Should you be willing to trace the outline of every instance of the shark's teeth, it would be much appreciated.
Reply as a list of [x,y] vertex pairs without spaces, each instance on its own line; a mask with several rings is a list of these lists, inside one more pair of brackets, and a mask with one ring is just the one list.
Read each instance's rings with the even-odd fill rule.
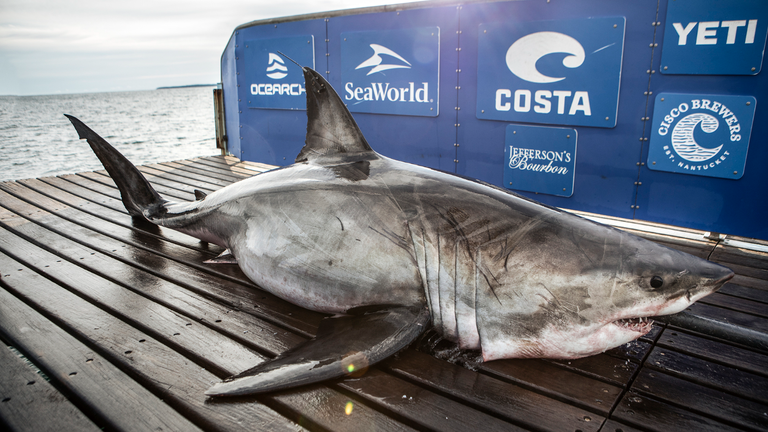
[[645,332],[649,331],[653,323],[653,320],[647,317],[641,317],[637,318],[633,318],[621,319],[613,322],[615,324],[626,329],[641,332]]

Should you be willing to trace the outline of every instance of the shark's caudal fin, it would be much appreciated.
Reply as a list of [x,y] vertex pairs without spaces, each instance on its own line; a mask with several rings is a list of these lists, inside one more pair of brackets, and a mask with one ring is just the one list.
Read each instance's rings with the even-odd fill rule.
[[90,146],[120,190],[123,203],[128,212],[133,216],[150,217],[161,215],[165,210],[164,205],[166,201],[154,190],[150,184],[137,168],[105,140],[78,119],[70,115],[64,114],[72,123],[78,133],[80,139],[86,139]]
[[376,154],[372,150],[346,106],[330,84],[318,72],[306,67],[302,67],[305,79],[308,118],[306,140],[305,145],[297,156],[295,162],[311,161],[324,156],[361,156],[366,159],[374,158]]

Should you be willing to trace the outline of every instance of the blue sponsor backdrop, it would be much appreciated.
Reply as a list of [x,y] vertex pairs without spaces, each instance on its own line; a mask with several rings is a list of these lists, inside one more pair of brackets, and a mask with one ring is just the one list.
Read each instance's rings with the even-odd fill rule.
[[304,77],[302,70],[293,63],[290,59],[304,66],[315,68],[314,38],[311,34],[287,37],[247,40],[245,44],[245,81],[249,94],[247,102],[249,108],[306,109],[306,98]]
[[576,154],[578,135],[575,129],[517,125],[507,125],[504,152],[505,156],[504,173],[503,181],[506,188],[532,192],[536,192],[565,197],[570,197],[573,193]]
[[[753,75],[726,75],[713,69],[720,60],[710,59],[700,75],[677,75],[661,69],[662,50],[671,39],[665,33],[677,31],[666,20],[669,1],[616,2],[611,0],[529,1],[453,4],[427,2],[388,8],[374,8],[252,23],[237,27],[222,57],[222,81],[224,90],[229,148],[233,154],[244,159],[282,165],[291,164],[305,141],[306,112],[277,109],[248,109],[249,90],[245,78],[244,41],[307,35],[314,36],[316,67],[343,97],[344,93],[343,33],[400,31],[403,38],[421,28],[439,28],[439,84],[438,116],[396,115],[373,112],[353,112],[356,120],[374,149],[386,156],[475,178],[505,187],[507,128],[511,125],[534,125],[535,119],[486,119],[478,100],[483,86],[510,89],[514,100],[513,74],[506,64],[506,52],[521,36],[511,35],[508,41],[485,46],[478,30],[528,27],[527,34],[543,31],[542,22],[560,22],[564,26],[546,31],[569,35],[585,49],[585,62],[572,69],[563,64],[569,44],[535,62],[535,70],[545,76],[569,79],[588,65],[589,56],[616,46],[607,34],[587,43],[584,35],[599,33],[593,24],[624,17],[623,46],[618,87],[612,81],[602,90],[618,91],[618,101],[594,96],[588,87],[591,112],[610,108],[615,126],[572,124],[558,120],[538,128],[557,130],[556,125],[569,125],[578,135],[578,153],[575,157],[572,196],[539,185],[531,192],[511,186],[517,192],[550,205],[616,216],[661,222],[710,231],[768,239],[768,225],[763,221],[768,208],[765,198],[768,181],[768,170],[762,169],[768,158],[768,147],[762,144],[768,133],[764,103],[756,103],[768,93],[768,81],[760,63]],[[738,177],[723,178],[664,170],[655,152],[657,142],[650,143],[659,126],[653,116],[666,110],[657,108],[659,93],[674,94],[738,96],[752,97],[755,122],[745,143],[749,147]],[[718,21],[717,36],[736,26],[739,35],[748,28],[721,22],[743,18],[726,16],[695,19]],[[381,42],[369,42],[355,67],[373,56],[372,43],[384,46],[412,64],[410,56]],[[502,52],[495,60],[501,69],[484,78],[486,52]],[[694,141],[713,149],[704,130],[694,130]],[[575,91],[590,84],[586,75],[562,91]],[[676,0],[675,7],[686,4],[691,17],[699,8],[695,2]],[[536,85],[554,85],[521,80],[535,99]],[[504,86],[488,82],[504,72],[507,76]],[[719,130],[731,132],[725,118],[719,117]],[[408,72],[407,68],[385,70],[389,79],[394,72]],[[765,21],[757,17],[756,35]],[[727,163],[743,161],[728,154]],[[755,3],[759,13],[766,7],[760,2]],[[383,63],[397,57],[383,55]],[[571,98],[563,109],[569,113]],[[531,138],[533,144],[545,139]]]
[[347,105],[351,112],[427,116],[436,117],[439,113],[439,100],[440,28],[436,26],[411,29],[341,33],[341,79],[343,86],[338,92]]
[[764,0],[676,0],[669,3],[664,26],[665,32],[662,49],[661,72],[667,74],[742,75],[754,75],[760,72],[762,64],[768,30],[768,3]]
[[481,23],[478,29],[478,57],[477,118],[484,119],[535,123],[609,127],[615,127],[624,41],[625,17],[600,17],[562,20],[536,21]]

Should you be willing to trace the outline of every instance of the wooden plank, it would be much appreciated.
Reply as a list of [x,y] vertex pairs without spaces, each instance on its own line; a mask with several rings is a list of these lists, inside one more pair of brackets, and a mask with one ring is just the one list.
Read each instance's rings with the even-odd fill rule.
[[545,360],[556,364],[562,367],[602,381],[611,384],[623,387],[625,388],[639,366],[635,363],[613,357],[603,353],[584,358],[572,360]]
[[653,368],[685,379],[694,382],[718,389],[738,396],[768,405],[768,378],[727,366],[709,362],[705,360],[663,348],[656,347],[647,360],[646,365]]
[[683,331],[669,328],[664,332],[658,342],[658,346],[713,361],[745,371],[768,377],[768,354],[763,354],[690,334]]
[[698,301],[701,303],[728,309],[753,315],[764,318],[768,318],[768,304],[723,294],[719,293],[714,293]]
[[[199,430],[196,426],[155,395],[137,383],[125,373],[116,367],[103,356],[79,341],[5,290],[0,288],[0,329],[4,337],[25,353],[29,359],[45,371],[46,375],[77,397],[81,404],[98,417],[99,426],[108,425],[111,429],[127,431],[168,430]],[[40,417],[44,414],[36,409],[27,411],[30,417]],[[56,430],[60,428],[41,428],[37,430]],[[36,385],[43,380],[35,378]],[[46,419],[35,419],[42,422]],[[59,420],[54,416],[53,421]]]
[[203,158],[197,158],[180,161],[176,161],[179,163],[195,167],[199,169],[212,170],[216,172],[225,173],[239,179],[242,179],[250,177],[258,173],[257,171],[215,163]]
[[23,359],[14,353],[11,349],[0,343],[0,378],[0,424],[4,424],[10,431],[46,431],[51,430],[96,431],[101,430],[69,400],[25,363]]
[[146,175],[150,175],[157,179],[163,179],[180,184],[189,185],[206,192],[219,189],[229,184],[230,183],[212,179],[207,179],[200,175],[200,179],[193,178],[193,175],[184,175],[172,172],[173,170],[157,165],[154,166],[146,165],[137,167],[140,171]]
[[768,430],[768,418],[765,414],[766,409],[765,405],[748,400],[657,371],[653,371],[645,368],[640,373],[633,385],[633,390],[640,394],[647,394],[656,399],[667,402],[687,409],[703,416],[712,417],[721,422],[752,430]]
[[701,415],[693,413],[687,410],[667,404],[647,396],[630,391],[626,394],[612,415],[613,419],[645,431],[657,431],[662,432],[675,431],[720,432],[741,430]]
[[[142,330],[133,327],[67,291],[5,255],[0,255],[0,269],[22,269],[3,276],[2,282],[14,295],[24,297],[24,302],[33,306],[77,338],[90,341],[92,348],[121,369],[126,370],[142,384],[203,428],[218,430],[240,430],[245,426],[261,430],[295,430],[297,426],[266,406],[258,402],[219,404],[206,403],[205,390],[228,374],[232,374],[253,365],[251,359],[232,358],[230,353],[219,351],[221,358],[215,360],[216,369],[223,369],[226,363],[232,368],[222,375],[216,375],[180,353],[194,351],[193,347],[188,346],[172,348],[168,346],[171,335],[159,339]],[[26,323],[22,321],[17,323],[5,321],[1,328],[17,327],[17,333],[23,333]],[[179,332],[191,332],[203,326],[193,326],[187,329],[182,324]],[[43,350],[40,356],[58,357],[54,352]],[[148,320],[152,314],[146,314]]]
[[733,283],[726,283],[718,292],[736,297],[748,299],[768,304],[768,291],[743,286]]
[[211,160],[207,158],[201,158],[195,160],[195,164],[204,164],[208,166],[217,167],[226,170],[235,174],[244,176],[249,177],[268,170],[276,168],[276,166],[267,166],[266,164],[264,168],[237,166],[239,165],[232,165],[222,164]]
[[159,165],[175,170],[189,173],[194,175],[217,179],[223,181],[230,183],[230,184],[243,179],[243,176],[239,176],[229,173],[224,170],[220,170],[209,166],[201,165],[206,168],[201,168],[200,165],[193,165],[190,163],[184,163],[181,161],[176,162],[168,162],[160,163]]
[[359,379],[347,380],[340,382],[339,386],[368,401],[377,403],[396,415],[426,430],[449,431],[467,431],[482,425],[483,431],[520,431],[524,430],[514,425],[467,406],[465,403],[456,401],[424,388],[386,374],[376,369],[372,369]]
[[618,386],[609,385],[591,378],[563,369],[545,361],[529,359],[516,359],[486,362],[478,366],[479,370],[534,391],[602,415],[606,416],[623,393],[623,389]]
[[277,393],[273,397],[276,402],[291,406],[293,410],[287,416],[295,422],[312,430],[322,429],[340,432],[357,432],[361,430],[382,431],[413,431],[413,428],[384,413],[378,411],[370,407],[371,403],[361,398],[352,396],[317,385],[301,387],[293,391]]
[[[118,201],[120,206],[123,206],[121,199],[121,194],[111,178],[99,172],[89,172],[71,176],[59,176],[70,182],[100,193],[113,199]],[[152,183],[153,188],[164,197],[182,201],[193,200],[195,196],[183,191],[160,184]]]
[[397,361],[389,360],[383,364],[386,369],[398,375],[430,387],[460,400],[464,403],[495,413],[525,428],[533,428],[549,430],[597,430],[604,419],[598,414],[561,402],[510,383],[504,382],[486,375],[479,374],[414,350],[407,350],[400,354]]
[[[91,260],[91,255],[98,252],[100,256],[109,256],[128,264],[132,267],[118,267],[100,271],[102,275],[133,277],[137,267],[146,272],[184,287],[203,296],[215,298],[232,309],[238,309],[306,335],[314,334],[317,325],[324,315],[318,314],[298,307],[261,290],[256,290],[256,286],[235,265],[207,265],[200,262],[213,256],[192,250],[188,251],[143,236],[133,231],[126,232],[120,237],[121,227],[105,227],[103,232],[108,232],[111,237],[91,229],[100,225],[99,221],[91,221],[82,227],[66,221],[80,221],[76,209],[68,209],[63,204],[46,202],[42,197],[27,194],[27,199],[38,200],[45,207],[56,206],[55,217],[39,208],[31,207],[26,203],[0,191],[0,202],[7,208],[15,209],[16,213],[32,219],[59,234],[83,245],[85,249],[67,243],[57,246],[63,250],[73,249],[69,256],[82,258],[78,263],[82,265]],[[42,239],[49,238],[45,231],[19,232],[28,237]],[[2,220],[5,224],[17,217],[6,212]],[[154,253],[160,256],[147,255],[146,251]],[[54,235],[57,242],[63,241]],[[34,228],[26,227],[28,231]]]
[[[224,249],[217,245],[199,240],[186,234],[170,229],[159,226],[154,226],[147,224],[138,224],[125,210],[121,202],[117,200],[106,200],[115,204],[108,207],[94,204],[92,200],[100,198],[91,196],[92,192],[82,191],[78,192],[77,187],[73,185],[59,185],[63,180],[55,178],[48,178],[49,182],[32,179],[18,183],[42,195],[85,213],[102,219],[112,224],[127,228],[165,241],[170,242],[205,253],[216,255],[220,254]],[[28,199],[32,197],[27,190],[22,197]],[[0,186],[7,191],[16,190],[9,187]],[[118,206],[122,207],[122,211],[112,209]],[[77,215],[74,219],[80,219]]]
[[714,319],[749,328],[757,331],[768,332],[768,319],[719,307],[698,302],[689,306],[688,310],[697,315]]
[[[768,253],[750,250],[722,244],[720,244],[715,250],[712,255],[712,260],[716,262],[720,262],[727,266],[731,263],[763,270],[768,270]],[[748,241],[756,241],[751,239]]]
[[[283,327],[256,317],[263,314],[260,308],[248,308],[244,311],[234,309],[229,305],[219,303],[141,269],[126,265],[97,250],[83,246],[44,229],[37,224],[24,224],[0,233],[0,246],[21,256],[24,260],[57,280],[72,284],[80,293],[96,300],[108,295],[106,302],[140,302],[148,299],[187,317],[183,325],[189,327],[188,322],[200,322],[230,334],[234,338],[256,345],[274,355],[302,342],[306,339],[285,331]],[[42,249],[28,240],[12,235],[11,232],[23,235],[28,238],[42,239],[46,245],[54,248],[56,255]],[[125,252],[135,259],[141,260],[141,250]],[[180,277],[187,277],[193,270],[179,267]],[[163,266],[163,271],[171,269],[177,264],[170,261]],[[149,256],[148,260],[162,264],[162,258]],[[3,215],[2,224],[6,223],[13,216]],[[156,311],[155,319],[165,315],[165,311]],[[143,297],[131,301],[134,291]],[[191,285],[203,284],[203,280],[191,281]],[[92,242],[97,234],[92,234],[88,237]],[[270,321],[278,321],[273,314]],[[157,305],[150,304],[144,306],[151,308]],[[256,314],[246,313],[252,309]],[[66,258],[68,262],[56,258]]]

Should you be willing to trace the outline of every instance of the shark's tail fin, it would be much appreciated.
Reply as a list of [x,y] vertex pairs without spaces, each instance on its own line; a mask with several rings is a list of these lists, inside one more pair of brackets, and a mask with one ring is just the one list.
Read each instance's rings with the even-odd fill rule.
[[105,140],[78,119],[70,115],[64,114],[72,123],[81,139],[86,139],[90,146],[120,190],[123,203],[128,212],[133,216],[139,216],[145,219],[158,216],[165,212],[165,200],[154,190],[150,184],[137,168]]

